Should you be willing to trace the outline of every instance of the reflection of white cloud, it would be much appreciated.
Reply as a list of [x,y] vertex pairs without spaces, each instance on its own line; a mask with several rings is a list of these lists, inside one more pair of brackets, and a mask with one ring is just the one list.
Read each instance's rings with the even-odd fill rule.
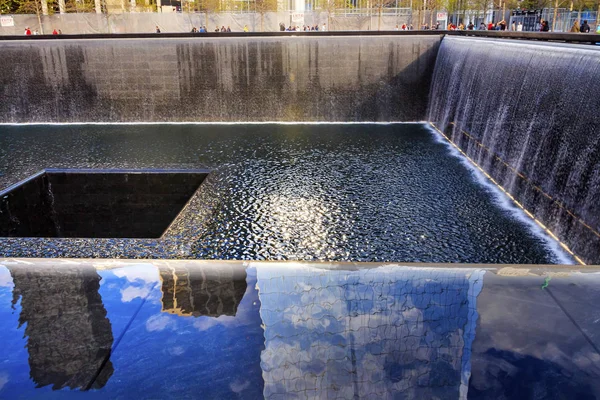
[[182,355],[185,351],[185,349],[181,346],[177,346],[173,347],[168,350],[171,355],[173,355],[177,356]]
[[129,302],[136,298],[141,298],[143,299],[147,297],[150,292],[150,288],[146,286],[138,287],[130,286],[121,290],[121,300],[124,302]]
[[[394,266],[355,271],[324,271],[300,266],[277,269],[271,266],[267,268],[260,266],[257,270],[257,283],[261,305],[260,312],[265,334],[265,348],[261,354],[265,398],[280,393],[297,393],[299,388],[318,397],[326,397],[329,388],[336,387],[336,397],[392,398],[401,393],[410,393],[409,397],[422,398],[437,398],[438,388],[432,391],[420,382],[431,380],[436,372],[432,367],[432,361],[441,359],[454,374],[470,372],[470,363],[464,360],[468,358],[472,339],[463,335],[461,320],[474,317],[469,307],[475,307],[475,299],[479,292],[473,289],[475,281],[468,278],[476,273],[468,270],[413,269]],[[452,396],[458,393],[462,380],[455,379],[447,383],[445,390]],[[349,371],[355,371],[356,387],[349,383]]]
[[244,390],[248,388],[250,386],[250,382],[246,380],[242,382],[238,380],[236,380],[230,384],[230,389],[235,393],[240,393]]
[[10,272],[4,265],[0,264],[0,287],[7,287],[11,288],[14,286],[12,277],[10,274]]
[[146,322],[146,327],[147,331],[151,332],[156,331],[162,331],[176,324],[173,318],[169,316],[162,314],[158,314],[150,317]]
[[1,391],[7,382],[8,384],[9,379],[8,375],[5,373],[1,373],[0,376],[0,389]]
[[146,283],[154,283],[159,281],[159,276],[157,268],[151,264],[137,264],[113,270],[113,272],[117,277],[122,278],[126,278],[130,282],[142,281]]
[[230,327],[236,325],[240,322],[235,317],[223,315],[216,318],[210,317],[200,317],[194,321],[193,326],[199,331],[205,331],[217,325],[221,325]]

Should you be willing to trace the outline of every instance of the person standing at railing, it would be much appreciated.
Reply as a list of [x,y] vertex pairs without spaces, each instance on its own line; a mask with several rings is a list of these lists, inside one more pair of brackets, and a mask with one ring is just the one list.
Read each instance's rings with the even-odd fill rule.
[[548,21],[543,20],[541,26],[541,31],[544,32],[549,32],[549,26]]
[[575,33],[579,33],[580,31],[579,21],[577,20],[576,19],[571,29],[570,28],[570,32]]
[[580,32],[583,33],[589,33],[590,31],[590,27],[587,20],[584,20],[583,23],[583,25],[581,25]]

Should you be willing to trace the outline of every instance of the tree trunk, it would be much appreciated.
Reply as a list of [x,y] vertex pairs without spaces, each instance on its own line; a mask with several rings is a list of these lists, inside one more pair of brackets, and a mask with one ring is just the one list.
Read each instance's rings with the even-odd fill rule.
[[48,7],[47,0],[40,0],[41,2],[41,6],[42,14],[45,16],[49,15],[48,14]]
[[554,32],[555,32],[556,23],[557,15],[558,4],[558,0],[555,0],[555,4],[553,16],[552,28],[551,31]]
[[95,11],[97,14],[101,14],[102,13],[101,0],[96,0],[94,1],[95,7]]
[[36,12],[38,20],[39,30],[40,28],[40,34],[44,34],[44,33],[41,16],[41,9],[36,3]]
[[[382,10],[382,5],[379,6],[378,21],[378,31],[382,30],[381,29]],[[382,1],[384,0],[379,0]]]
[[432,29],[433,27],[433,18],[434,12],[437,13],[437,9],[435,10],[431,9],[433,10],[430,10],[430,11],[429,28]]
[[65,0],[59,0],[59,10],[60,14],[64,14],[66,13]]

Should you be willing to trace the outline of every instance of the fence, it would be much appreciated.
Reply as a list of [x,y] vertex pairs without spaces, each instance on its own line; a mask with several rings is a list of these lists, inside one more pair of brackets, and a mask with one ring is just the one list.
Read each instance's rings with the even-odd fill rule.
[[477,29],[480,23],[500,22],[503,19],[508,22],[507,29],[514,30],[520,22],[523,26],[523,31],[539,31],[541,19],[549,21],[551,30],[555,32],[569,32],[577,19],[581,23],[586,19],[594,31],[597,25],[597,11],[572,11],[564,9],[557,9],[556,21],[555,26],[552,26],[554,19],[554,9],[533,10],[533,11],[516,12],[509,10],[468,10],[455,13],[451,15],[449,20],[457,25],[460,23],[466,24],[473,23]]
[[[21,35],[26,27],[48,34],[55,29],[60,30],[65,34],[124,33],[153,33],[157,25],[164,32],[189,32],[195,27],[206,26],[209,31],[214,31],[216,27],[230,27],[233,32],[241,32],[246,25],[251,32],[270,32],[279,31],[280,24],[298,26],[301,30],[304,25],[321,27],[325,24],[327,30],[341,31],[393,30],[404,24],[414,24],[418,28],[418,17],[416,13],[412,14],[398,10],[398,12],[366,15],[360,14],[344,14],[338,11],[329,14],[325,12],[310,12],[302,13],[300,18],[295,14],[287,12],[249,13],[202,13],[198,12],[140,13],[117,13],[100,14],[90,13],[56,14],[48,16],[16,15],[10,17],[10,23],[3,23],[0,27],[0,35]],[[8,16],[4,16],[3,21],[7,21]]]
[[[229,26],[234,31],[242,31],[245,25],[251,31],[258,32],[262,31],[269,32],[278,31],[280,23],[300,27],[326,24],[326,30],[349,31],[392,30],[403,24],[411,25],[416,29],[422,29],[424,25],[432,26],[436,23],[436,11],[412,10],[408,8],[383,8],[380,16],[377,9],[339,9],[330,13],[317,11],[300,13],[283,11],[262,13],[250,12],[229,12],[215,13],[187,12],[110,13],[106,14],[84,13],[57,14],[46,16],[26,15],[1,16],[0,35],[21,35],[27,26],[42,33],[50,33],[56,28],[67,34],[112,33],[152,33],[158,25],[163,32],[189,32],[194,27],[206,26],[210,32],[216,27]],[[540,18],[553,22],[553,10],[549,9],[536,14],[514,15],[502,14],[502,11],[468,11],[451,15],[448,21],[466,24],[472,22],[477,28],[481,22],[486,23],[503,19],[509,21],[508,30],[514,29],[519,22],[523,23],[523,31],[538,31]],[[557,11],[556,26],[552,29],[557,32],[568,32],[576,20],[587,20],[593,31],[597,25],[597,12],[573,12],[563,9]]]

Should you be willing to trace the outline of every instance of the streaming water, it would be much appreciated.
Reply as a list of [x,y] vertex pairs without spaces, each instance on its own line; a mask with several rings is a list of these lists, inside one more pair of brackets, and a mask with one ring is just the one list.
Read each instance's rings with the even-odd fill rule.
[[600,106],[600,50],[591,46],[566,46],[446,37],[442,42],[438,56],[432,84],[428,119],[434,122],[449,137],[529,210],[588,263],[600,263],[600,137],[600,125],[598,117]]

